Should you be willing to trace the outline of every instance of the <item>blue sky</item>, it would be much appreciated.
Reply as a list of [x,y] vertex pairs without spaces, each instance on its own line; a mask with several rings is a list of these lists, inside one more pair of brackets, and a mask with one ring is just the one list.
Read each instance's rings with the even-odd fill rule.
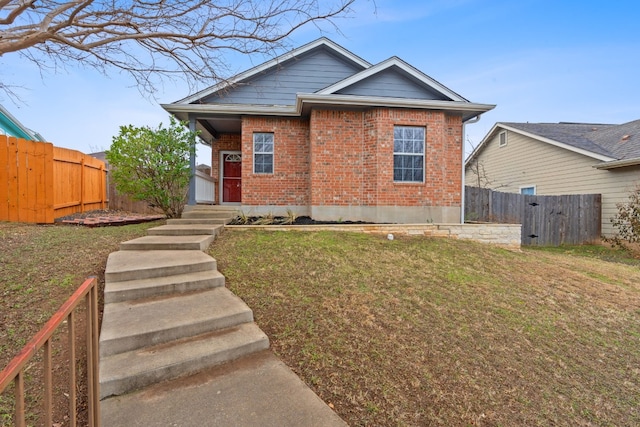
[[[317,27],[310,26],[296,32],[290,41],[293,48],[324,35],[373,64],[396,55],[471,101],[498,105],[476,124],[467,126],[467,140],[476,145],[497,121],[623,123],[640,118],[640,2],[630,0],[616,1],[558,1],[424,0],[420,1],[374,0],[357,0],[352,16],[337,21],[340,33],[327,26],[322,34]],[[70,64],[66,70],[43,74],[16,55],[9,54],[1,58],[3,83],[17,85],[22,102],[17,104],[3,96],[0,102],[26,126],[39,132],[48,140],[58,146],[89,152],[107,149],[121,125],[152,126],[169,122],[159,103],[169,103],[190,95],[186,83],[168,81],[155,95],[157,101],[143,98],[130,77],[115,70],[107,77],[93,70]],[[235,72],[240,72],[268,58],[228,56],[229,67]],[[208,150],[200,149],[198,163],[210,163]]]

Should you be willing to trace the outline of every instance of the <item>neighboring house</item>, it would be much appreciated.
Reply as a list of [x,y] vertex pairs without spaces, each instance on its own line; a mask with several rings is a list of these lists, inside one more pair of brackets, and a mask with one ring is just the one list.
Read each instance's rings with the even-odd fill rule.
[[7,110],[0,104],[0,134],[19,138],[32,141],[45,141],[43,137],[38,133],[31,130],[26,127],[21,123]]
[[492,109],[493,105],[472,103],[395,56],[373,65],[326,38],[321,38],[238,75],[221,84],[206,89],[162,108],[199,130],[202,139],[212,146],[212,175],[218,178],[219,189],[217,203],[236,205],[247,214],[283,214],[288,209],[300,215],[307,215],[319,220],[357,220],[400,223],[433,221],[459,223],[461,219],[464,123]]
[[608,236],[614,231],[610,220],[617,212],[616,203],[628,201],[629,192],[640,184],[640,119],[620,125],[575,123],[496,123],[465,162],[465,181],[467,185],[494,189],[500,191],[542,195],[585,194],[594,193],[602,195],[602,232]]

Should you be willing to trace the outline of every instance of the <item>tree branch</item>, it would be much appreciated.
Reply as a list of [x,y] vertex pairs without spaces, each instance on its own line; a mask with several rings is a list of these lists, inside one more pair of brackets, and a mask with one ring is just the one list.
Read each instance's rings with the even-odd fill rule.
[[0,20],[0,56],[17,51],[42,69],[53,69],[75,61],[103,72],[112,67],[129,72],[147,93],[153,90],[154,82],[166,77],[179,76],[191,81],[220,80],[226,65],[220,58],[227,51],[249,54],[260,53],[269,54],[285,46],[284,41],[295,31],[306,24],[324,22],[335,25],[334,19],[348,13],[355,0],[189,0],[185,1],[151,0],[132,0],[128,2],[117,0],[79,0],[62,2],[54,0],[1,0],[2,9],[10,12]]

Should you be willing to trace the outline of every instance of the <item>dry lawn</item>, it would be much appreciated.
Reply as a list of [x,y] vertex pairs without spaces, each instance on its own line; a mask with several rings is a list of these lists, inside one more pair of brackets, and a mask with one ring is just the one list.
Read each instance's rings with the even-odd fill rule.
[[514,252],[474,243],[441,239],[397,238],[391,242],[382,237],[358,234],[323,232],[319,233],[227,231],[209,248],[230,288],[253,308],[256,321],[270,337],[273,350],[351,426],[515,426],[640,426],[640,262],[602,246]]
[[[147,228],[157,226],[159,222],[113,227],[89,228],[64,225],[40,225],[0,222],[0,370],[4,368],[28,341],[32,338],[51,316],[87,277],[93,275],[98,276],[102,285],[105,265],[109,253],[118,250],[119,243],[145,234]],[[62,343],[54,341],[54,422],[67,424],[68,391],[65,387],[68,374],[65,362],[66,354]],[[42,366],[36,358],[26,369],[27,385],[28,425],[41,425],[42,381]],[[13,400],[12,386],[0,396],[0,426],[12,426]],[[81,314],[78,318],[78,331],[81,335],[85,329]],[[80,363],[80,379],[86,378]],[[59,335],[66,333],[66,327],[61,327]],[[81,411],[86,407],[82,400],[79,405]],[[80,383],[81,392],[86,388],[86,384]],[[79,336],[81,344],[83,336]]]

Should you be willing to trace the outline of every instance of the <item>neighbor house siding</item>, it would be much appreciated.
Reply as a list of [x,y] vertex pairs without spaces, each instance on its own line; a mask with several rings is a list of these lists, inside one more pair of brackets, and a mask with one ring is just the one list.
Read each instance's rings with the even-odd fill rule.
[[244,81],[231,88],[210,96],[203,101],[207,103],[281,105],[295,105],[297,93],[312,93],[317,91],[358,72],[361,68],[340,59],[324,50],[319,50],[300,57],[284,62],[282,66]]
[[[602,195],[602,233],[609,235],[613,230],[609,219],[616,214],[616,203],[626,201],[630,190],[640,181],[640,166],[608,170],[599,170],[592,167],[600,162],[599,160],[539,141],[513,132],[507,132],[507,146],[499,147],[498,136],[487,142],[478,157],[478,161],[485,173],[488,184],[482,186],[505,192],[519,192],[520,187],[535,185],[537,195],[584,194],[596,193]],[[477,176],[467,167],[465,180],[467,185],[478,186]]]

